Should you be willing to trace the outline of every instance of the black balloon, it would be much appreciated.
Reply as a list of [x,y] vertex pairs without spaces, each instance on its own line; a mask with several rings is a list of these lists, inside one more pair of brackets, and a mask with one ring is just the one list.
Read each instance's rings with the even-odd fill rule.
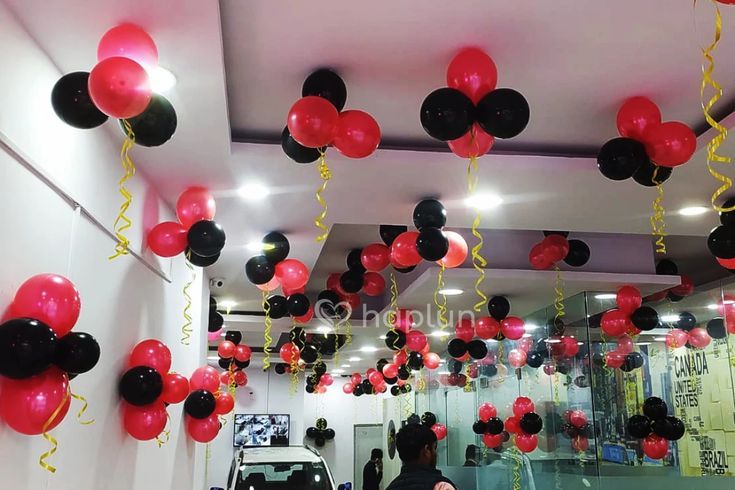
[[685,297],[676,295],[670,291],[669,291],[667,295],[667,298],[672,302],[678,302],[684,299],[684,298]]
[[390,385],[394,385],[397,383],[398,379],[397,375],[396,377],[390,378],[384,377],[386,384]]
[[659,316],[655,309],[647,306],[641,306],[634,311],[631,315],[631,320],[634,325],[641,330],[646,331],[654,330],[659,324]]
[[644,360],[642,355],[638,352],[631,352],[626,355],[622,364],[621,369],[625,372],[629,372],[635,369],[642,367]]
[[696,318],[691,313],[686,311],[679,312],[679,319],[676,323],[677,328],[687,331],[692,330],[696,326],[697,322]]
[[709,320],[706,326],[706,330],[711,337],[717,339],[723,339],[727,337],[728,333],[722,318],[714,318]]
[[290,251],[290,245],[286,236],[279,232],[274,231],[267,234],[262,240],[262,244],[263,254],[270,263],[275,264],[287,258]]
[[264,284],[272,279],[276,272],[276,268],[268,260],[265,255],[257,255],[250,258],[245,265],[245,274],[248,278],[248,280],[254,284]]
[[[639,184],[648,187],[653,187],[666,181],[672,175],[673,169],[670,167],[658,166],[653,163],[649,159],[636,170],[632,177]],[[655,174],[655,180],[654,177],[654,172]]]
[[119,383],[119,392],[123,399],[132,405],[139,406],[147,405],[154,402],[161,395],[163,388],[163,381],[161,376],[155,369],[145,366],[136,366],[125,372]]
[[381,238],[386,245],[390,247],[397,236],[404,232],[408,231],[408,227],[401,225],[380,225],[379,229],[379,233]]
[[435,90],[424,99],[420,111],[420,120],[425,131],[432,137],[441,141],[449,141],[459,138],[468,132],[475,120],[475,108],[471,100],[459,90],[445,87]]
[[405,381],[406,380],[410,377],[410,372],[406,365],[400,365],[398,369],[398,378]]
[[330,440],[334,439],[335,435],[336,435],[334,430],[330,428],[328,428],[324,430],[324,436],[326,440]]
[[24,379],[40,373],[47,369],[53,362],[57,348],[57,337],[53,330],[42,322],[27,318],[19,318],[10,320],[0,325],[0,375],[15,379]]
[[293,317],[297,317],[305,315],[309,311],[310,303],[306,295],[302,293],[294,293],[288,297],[287,302],[287,309],[289,314]]
[[361,261],[362,248],[356,248],[351,250],[348,254],[346,258],[346,263],[349,270],[358,271],[365,274],[366,270]]
[[637,141],[630,138],[619,137],[608,141],[604,144],[599,153],[597,159],[598,167],[601,173],[610,180],[624,180],[631,177],[641,166],[648,162],[648,157],[644,145]]
[[403,274],[411,272],[417,267],[415,266],[412,266],[403,268],[395,267],[394,268],[395,271]]
[[435,414],[427,411],[421,417],[421,423],[426,426],[431,427],[437,423],[437,419]]
[[467,344],[462,339],[456,338],[450,341],[447,346],[447,350],[450,356],[457,358],[462,357],[467,351]]
[[326,443],[326,441],[324,437],[322,436],[318,436],[315,440],[315,445],[318,447],[323,447]]
[[628,420],[626,425],[628,433],[633,437],[641,439],[647,437],[651,432],[651,421],[648,417],[641,415],[632,415]]
[[197,419],[203,419],[208,417],[215,411],[215,398],[213,394],[207,390],[200,389],[191,392],[187,397],[184,404],[184,412],[190,416]]
[[269,316],[273,319],[278,319],[282,318],[288,314],[287,300],[284,296],[280,295],[273,295],[266,299],[267,304],[269,307]]
[[94,337],[88,333],[80,332],[69,332],[65,336],[58,340],[54,360],[54,364],[67,373],[76,374],[81,374],[89,371],[98,363],[100,356],[100,346]]
[[668,259],[663,259],[656,264],[656,275],[679,275],[678,266],[674,262]]
[[395,396],[399,396],[401,394],[399,386],[392,386],[390,390],[391,395]]
[[315,392],[315,388],[314,385],[308,384],[305,387],[305,391],[310,394],[314,393]]
[[686,430],[684,423],[679,419],[671,416],[667,416],[665,420],[667,421],[669,426],[667,430],[669,436],[663,436],[670,440],[677,440],[681,439],[684,435]]
[[88,84],[89,72],[74,72],[63,76],[57,81],[52,90],[51,97],[52,107],[59,118],[70,126],[81,129],[89,129],[100,126],[109,118],[95,106],[88,92]]
[[398,330],[391,330],[386,334],[385,345],[392,350],[397,351],[405,347],[406,342],[406,338],[405,333]]
[[217,262],[220,256],[220,252],[214,255],[209,257],[203,257],[195,253],[187,246],[185,250],[185,258],[193,265],[199,267],[207,267],[212,265]]
[[480,366],[480,372],[483,376],[490,377],[497,375],[498,371],[497,366],[493,364],[489,364],[491,365],[484,365]]
[[417,229],[422,230],[425,228],[443,228],[446,224],[447,216],[446,211],[442,203],[435,199],[424,199],[415,206],[413,213],[413,222]]
[[488,301],[488,306],[487,304],[488,311],[491,317],[498,321],[500,321],[506,318],[510,311],[510,304],[507,298],[503,296],[492,296]]
[[318,301],[325,301],[334,305],[335,305],[341,301],[339,294],[337,292],[330,290],[322,290],[317,297]]
[[306,432],[307,437],[312,439],[316,438],[319,434],[319,430],[315,427],[309,427]]
[[315,362],[318,357],[318,351],[316,347],[311,344],[306,344],[301,351],[301,358],[307,363],[311,363]]
[[373,394],[374,390],[373,386],[368,379],[364,379],[362,382],[363,393],[368,394]]
[[230,366],[232,362],[232,359],[228,359],[220,358],[219,357],[218,364],[222,369],[229,369]]
[[569,251],[566,257],[563,259],[565,263],[573,267],[580,267],[586,264],[590,258],[590,251],[589,247],[585,242],[576,239],[568,240],[569,246]]
[[480,435],[484,434],[487,430],[487,426],[485,422],[484,422],[480,420],[474,422],[472,429],[474,433]]
[[409,416],[406,420],[407,424],[417,425],[421,424],[421,419],[418,415],[414,413]]
[[208,332],[215,332],[219,330],[223,327],[224,323],[224,318],[219,312],[215,311],[214,312],[210,312],[209,316],[208,325]]
[[[719,218],[722,225],[731,226],[735,226],[735,211],[731,211],[727,212],[719,212]],[[735,198],[730,198],[723,203],[722,208],[726,209],[735,206]]]
[[319,159],[320,155],[320,150],[317,148],[312,148],[306,147],[298,143],[291,135],[288,127],[284,127],[281,137],[281,145],[284,152],[287,156],[295,162],[302,164],[311,163]]
[[383,367],[389,363],[387,359],[383,358],[380,358],[376,363],[376,368],[381,374],[383,370]]
[[469,353],[471,358],[478,360],[483,359],[487,356],[488,352],[488,348],[485,342],[479,339],[475,339],[466,344],[467,352]]
[[364,283],[364,273],[356,270],[349,270],[341,274],[340,279],[340,285],[345,292],[350,293],[355,293],[359,292],[362,288]]
[[500,88],[492,91],[485,95],[477,104],[477,121],[484,131],[498,138],[505,139],[517,136],[526,128],[530,118],[530,108],[527,101],[522,94],[512,89],[506,88]]
[[242,341],[242,333],[239,331],[228,331],[225,335],[225,340],[232,342],[237,345],[238,344]]
[[235,359],[234,362],[237,368],[241,369],[246,369],[250,364],[250,360],[242,361]]
[[222,227],[215,222],[210,220],[202,220],[193,224],[189,230],[187,236],[188,244],[193,253],[202,257],[211,257],[219,254],[224,247],[226,240],[226,236]]
[[544,356],[538,352],[534,351],[527,354],[527,362],[526,360],[527,365],[533,368],[537,368],[541,367],[544,361]]
[[452,358],[450,358],[447,362],[447,368],[450,373],[457,374],[461,373],[463,371],[464,365],[462,362]]
[[423,259],[432,262],[440,260],[447,254],[449,247],[449,242],[447,236],[438,228],[424,227],[419,234],[416,243],[416,247],[419,254]]
[[643,408],[643,413],[648,417],[653,420],[658,420],[663,418],[667,416],[668,408],[665,402],[661,399],[657,397],[650,397],[644,401]]
[[[135,143],[147,147],[156,147],[161,145],[168,141],[176,131],[177,125],[177,117],[175,109],[168,99],[158,94],[153,94],[150,102],[144,111],[139,115],[126,120],[130,125],[135,138]],[[120,124],[126,134],[126,130],[123,121],[121,119]]]
[[707,241],[708,248],[713,255],[718,258],[725,259],[735,258],[735,227],[729,226],[717,226],[710,234]]
[[285,374],[287,366],[287,365],[283,363],[279,363],[275,365],[275,370],[276,374],[281,375]]
[[414,351],[409,353],[407,361],[407,365],[410,369],[415,370],[420,370],[423,366],[423,355],[419,352]]
[[528,412],[521,417],[519,423],[520,426],[523,431],[528,434],[537,434],[542,430],[543,424],[541,417],[537,414],[533,412]]
[[290,342],[294,344],[298,349],[302,350],[306,344],[306,335],[305,331],[303,327],[293,327],[289,333],[289,338]]
[[333,71],[327,68],[321,68],[310,74],[306,79],[302,87],[302,96],[316,96],[324,98],[334,105],[338,112],[344,108],[347,97],[346,85],[339,75]]
[[320,376],[325,374],[327,370],[327,366],[326,365],[323,361],[318,361],[320,362],[315,363],[313,367],[313,371]]
[[501,418],[495,417],[491,417],[486,423],[486,432],[493,435],[497,435],[502,433],[504,429],[504,424]]
[[[355,386],[353,391],[353,395],[357,397],[362,396],[364,393],[363,388],[361,384],[359,384]],[[395,388],[399,388],[396,386],[392,387]]]

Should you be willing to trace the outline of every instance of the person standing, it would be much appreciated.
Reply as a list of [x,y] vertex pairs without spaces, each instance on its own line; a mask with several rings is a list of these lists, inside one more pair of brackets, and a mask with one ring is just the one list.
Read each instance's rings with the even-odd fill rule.
[[436,469],[437,457],[437,438],[435,434],[430,428],[420,424],[408,424],[399,431],[396,437],[396,445],[402,464],[401,473],[389,485],[385,490],[456,490],[456,487],[452,481],[442,475],[441,471]]
[[371,456],[369,461],[365,465],[363,469],[363,482],[362,486],[363,490],[379,490],[379,486],[383,476],[383,464],[382,460],[383,456],[383,451],[378,448],[371,449]]

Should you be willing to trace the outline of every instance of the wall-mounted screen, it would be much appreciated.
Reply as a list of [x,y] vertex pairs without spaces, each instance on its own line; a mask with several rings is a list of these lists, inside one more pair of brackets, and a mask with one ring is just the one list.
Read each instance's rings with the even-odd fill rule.
[[270,446],[289,446],[290,416],[283,414],[236,414],[234,424],[234,446],[238,447],[242,446],[247,447]]

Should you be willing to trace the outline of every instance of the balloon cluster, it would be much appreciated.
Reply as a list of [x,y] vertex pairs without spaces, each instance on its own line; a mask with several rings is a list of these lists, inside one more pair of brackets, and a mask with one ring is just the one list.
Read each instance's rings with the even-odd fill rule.
[[220,373],[214,368],[210,366],[201,366],[194,371],[189,381],[191,391],[186,398],[184,405],[184,412],[186,416],[186,430],[190,437],[197,442],[207,443],[213,440],[217,435],[221,426],[218,416],[225,415],[234,409],[234,398],[229,392],[220,390]]
[[324,394],[327,390],[327,388],[333,384],[334,380],[331,374],[327,373],[327,365],[322,361],[317,361],[312,367],[313,373],[306,378],[305,392],[310,393]]
[[676,263],[669,259],[663,259],[656,264],[656,275],[676,275],[680,276],[680,285],[656,293],[645,298],[646,302],[659,301],[668,298],[672,302],[677,302],[694,293],[694,284],[692,280],[689,276],[683,274],[679,275],[679,269]]
[[380,127],[374,118],[368,113],[357,110],[342,111],[346,102],[347,94],[345,83],[336,73],[328,69],[319,69],[308,76],[302,87],[302,98],[293,104],[288,114],[287,124],[282,133],[281,143],[284,153],[296,163],[311,163],[318,159],[328,145],[332,145],[341,153],[350,158],[363,158],[369,156],[377,149],[381,138]]
[[[73,127],[81,129],[95,128],[106,122],[108,116],[127,120],[135,137],[135,143],[149,147],[160,146],[171,138],[177,128],[177,115],[172,105],[165,97],[152,93],[148,71],[156,68],[158,64],[158,54],[156,44],[145,31],[136,25],[127,23],[119,25],[107,31],[100,40],[97,52],[98,64],[89,72],[75,72],[65,75],[58,80],[52,89],[51,100],[54,111],[61,120]],[[121,121],[123,132],[127,131]]]
[[227,370],[220,375],[220,381],[223,386],[243,386],[247,385],[248,379],[244,369],[249,366],[252,353],[251,347],[240,343],[242,340],[242,333],[238,331],[228,331],[225,336],[225,340],[219,344],[217,350],[219,359],[218,363],[220,367]]
[[419,417],[416,413],[409,416],[406,422],[408,424],[424,425],[432,430],[437,437],[438,442],[447,437],[447,428],[444,424],[437,423],[437,417],[433,412],[427,411]]
[[[735,210],[728,212],[721,212],[719,215],[721,225],[713,229],[709,234],[707,243],[709,250],[720,265],[731,272],[735,273]],[[735,206],[735,198],[730,198],[723,205],[724,208],[729,208]]]
[[567,264],[574,267],[580,267],[584,265],[589,261],[590,255],[590,250],[588,245],[581,240],[574,239],[570,240],[567,239],[569,232],[549,231],[544,231],[545,238],[540,242],[533,246],[529,254],[529,262],[534,269],[539,270],[547,270],[555,267],[558,262],[563,260]]
[[22,434],[31,435],[41,434],[54,428],[63,420],[69,410],[71,389],[68,381],[78,375],[90,371],[97,363],[100,356],[100,348],[94,337],[87,333],[71,331],[78,319],[81,307],[79,294],[72,282],[62,276],[53,274],[41,274],[29,278],[18,288],[8,311],[8,319],[0,325],[0,417],[14,430]]
[[315,426],[309,427],[306,431],[306,437],[314,440],[316,447],[323,447],[328,440],[333,440],[336,434],[334,430],[328,427],[327,419],[319,418],[316,421]]
[[541,339],[535,344],[531,338],[525,337],[516,342],[516,347],[508,353],[508,363],[517,370],[525,365],[535,369],[543,367],[543,371],[550,376],[557,373],[566,374],[571,370],[565,360],[573,358],[579,353],[580,347],[577,340],[574,336],[557,335]]
[[496,89],[497,79],[497,69],[492,59],[483,51],[477,48],[465,48],[458,53],[449,64],[447,71],[447,87],[438,89],[429,94],[423,101],[420,112],[420,120],[425,131],[433,138],[447,142],[450,149],[461,158],[477,157],[487,153],[494,143],[494,138],[511,138],[521,133],[527,125],[530,117],[530,108],[525,98],[517,91],[507,88]]
[[[696,318],[691,312],[683,311],[678,313],[676,321],[672,323],[673,328],[668,331],[665,338],[666,345],[670,348],[676,348],[683,347],[703,349],[707,347],[711,342],[712,338],[725,338],[727,334],[725,330],[723,320],[719,318],[712,319],[707,323],[706,328],[698,327]],[[718,308],[723,309],[722,304],[718,304]]]
[[478,407],[478,420],[474,422],[472,429],[475,434],[482,436],[482,440],[485,446],[492,449],[500,447],[502,443],[508,441],[510,436],[505,429],[502,419],[497,417],[497,410],[493,404],[485,402]]
[[681,420],[673,416],[669,416],[667,405],[661,398],[651,397],[644,401],[643,408],[643,415],[634,415],[628,419],[626,426],[629,434],[634,438],[642,439],[642,449],[645,455],[652,459],[663,459],[669,452],[669,441],[675,441],[681,439],[685,433],[685,425]]
[[[529,398],[521,396],[517,398],[512,405],[512,409],[513,415],[507,418],[504,422],[497,417],[497,412],[490,404],[490,408],[486,407],[479,415],[481,419],[490,415],[489,419],[485,423],[490,435],[496,436],[487,442],[494,443],[497,441],[497,437],[504,430],[511,434],[514,434],[514,442],[517,448],[523,452],[531,452],[537,448],[538,444],[538,433],[543,429],[543,422],[541,418],[535,411],[534,403]],[[500,432],[495,433],[500,425]],[[487,447],[495,447],[499,444],[497,444]],[[482,411],[483,406],[479,407]]]
[[120,396],[125,402],[122,407],[123,425],[127,433],[137,440],[149,440],[157,438],[164,431],[168,418],[166,406],[184,401],[189,393],[189,381],[183,376],[171,371],[171,352],[165,344],[155,339],[147,339],[138,343],[132,350],[127,363],[127,369],[120,379],[118,386]]
[[585,452],[589,447],[589,439],[594,436],[592,426],[588,423],[588,418],[585,412],[581,410],[566,410],[563,415],[564,422],[560,428],[562,434],[571,439],[572,449],[576,452]]
[[617,126],[620,136],[605,143],[600,150],[597,161],[600,172],[610,180],[623,180],[633,177],[637,183],[649,187],[662,183],[670,177],[673,167],[687,163],[696,150],[696,136],[689,126],[679,121],[662,122],[660,110],[655,103],[644,97],[633,97],[624,102],[617,115]]
[[168,221],[157,224],[148,234],[147,239],[148,245],[155,254],[162,257],[173,257],[184,251],[187,260],[195,266],[206,267],[216,263],[225,244],[226,236],[222,227],[213,220],[216,210],[216,204],[213,197],[209,191],[202,187],[188,187],[179,197],[176,204],[178,222]]
[[641,306],[642,300],[639,290],[632,286],[623,286],[617,290],[616,299],[617,308],[606,311],[601,317],[600,326],[604,334],[613,339],[617,339],[617,349],[605,353],[604,361],[606,366],[610,368],[619,368],[626,372],[642,367],[644,360],[640,353],[635,351],[635,344],[632,338],[644,331],[650,331],[659,326],[660,322],[658,314],[654,309],[648,306]]
[[[275,370],[277,374],[281,375],[287,372],[294,374],[299,371],[303,365],[314,363],[319,359],[319,355],[332,355],[345,343],[345,337],[334,334],[306,334],[303,328],[297,326],[292,328],[289,334],[289,342],[283,344],[280,349],[279,354],[285,365],[280,363],[276,365]],[[315,391],[318,384],[319,378],[316,383],[310,383]],[[307,377],[307,387],[309,386]],[[326,366],[323,371],[326,372]],[[312,391],[306,390],[311,393]]]

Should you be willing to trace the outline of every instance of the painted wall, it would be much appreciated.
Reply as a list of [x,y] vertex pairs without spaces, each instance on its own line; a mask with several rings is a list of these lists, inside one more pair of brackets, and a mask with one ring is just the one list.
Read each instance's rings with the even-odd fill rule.
[[[204,448],[187,439],[182,427],[182,405],[169,407],[171,438],[160,450],[154,442],[137,442],[123,433],[116,385],[131,347],[143,338],[157,337],[170,346],[173,356],[173,369],[187,375],[204,362],[204,331],[201,327],[202,299],[209,295],[198,269],[191,286],[195,335],[188,347],[179,342],[184,302],[181,290],[192,277],[181,259],[160,261],[148,254],[108,260],[115,243],[109,231],[120,204],[116,183],[120,173],[118,158],[120,141],[111,137],[113,128],[82,131],[69,128],[56,118],[49,103],[51,88],[61,74],[0,3],[0,45],[13,48],[0,50],[0,66],[12,67],[12,76],[0,77],[0,221],[3,229],[0,251],[3,260],[3,272],[0,276],[0,309],[4,310],[20,283],[36,273],[51,272],[65,275],[75,283],[82,297],[82,312],[75,329],[93,334],[101,345],[102,358],[94,370],[71,381],[73,391],[88,398],[90,406],[84,417],[96,419],[92,426],[78,424],[75,415],[80,406],[75,402],[65,421],[52,433],[59,441],[58,452],[48,460],[59,469],[53,476],[38,465],[38,457],[50,447],[43,438],[20,435],[0,423],[0,470],[4,487],[17,489],[90,490],[200,489],[203,483]],[[141,250],[147,228],[171,215],[139,173],[129,187],[136,199],[128,213],[134,224],[129,233],[133,250]],[[145,150],[135,148],[133,159],[144,158]]]

